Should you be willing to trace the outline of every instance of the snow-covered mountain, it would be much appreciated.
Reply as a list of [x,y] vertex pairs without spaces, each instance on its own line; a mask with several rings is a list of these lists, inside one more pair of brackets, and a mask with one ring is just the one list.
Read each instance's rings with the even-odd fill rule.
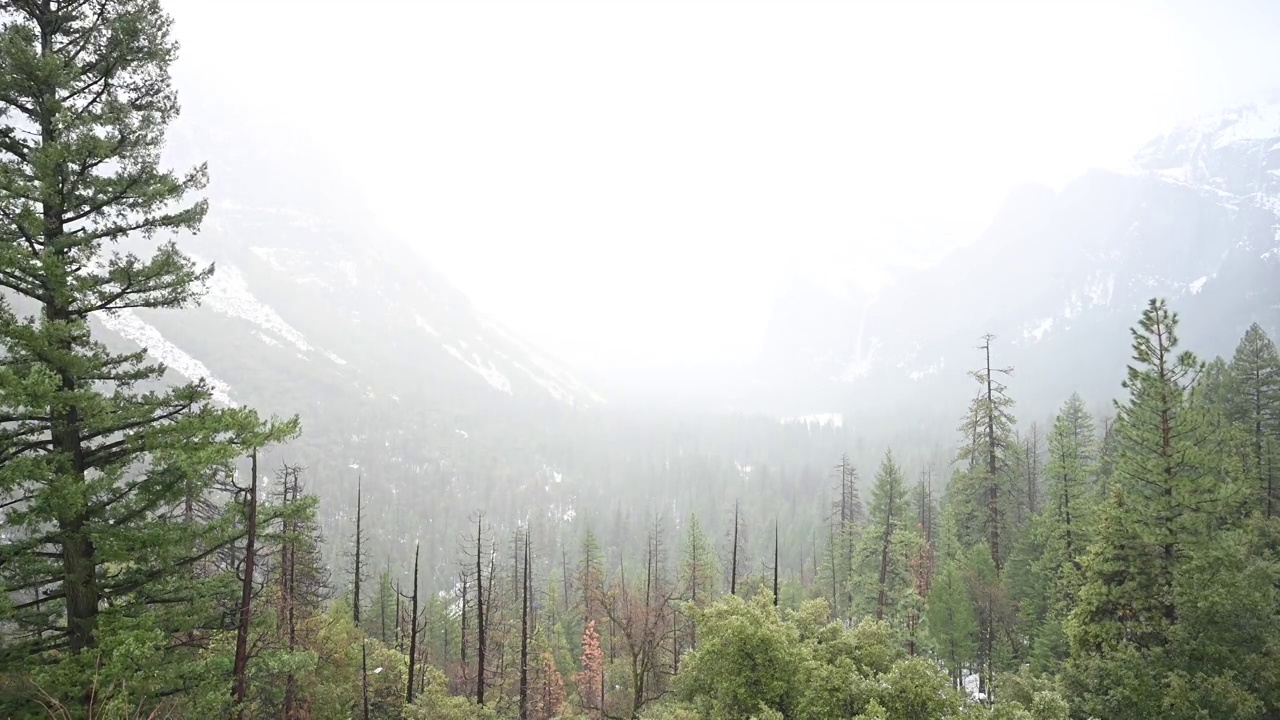
[[759,402],[782,413],[808,411],[815,407],[844,411],[849,422],[890,415],[953,420],[970,390],[962,375],[981,361],[976,346],[981,335],[994,332],[997,362],[1017,368],[1012,390],[1026,413],[1039,418],[1074,389],[1099,402],[1116,394],[1130,350],[1127,331],[1151,296],[1167,297],[1183,319],[1183,344],[1205,355],[1229,354],[1246,327],[1256,320],[1274,334],[1280,327],[1280,103],[1258,103],[1187,124],[1140,149],[1130,167],[1114,171],[1090,171],[1058,192],[1040,186],[1014,191],[988,230],[974,244],[957,250],[931,269],[906,273],[874,298],[851,302],[800,288],[779,305],[761,365]]
[[[105,319],[107,327],[144,346],[182,374],[209,376],[223,399],[289,411],[288,401],[261,397],[262,370],[288,367],[288,375],[323,381],[333,392],[400,401],[411,397],[422,400],[467,399],[461,406],[491,408],[513,403],[554,404],[583,409],[605,401],[563,367],[479,313],[410,249],[353,231],[293,209],[214,201],[203,235],[190,243],[190,255],[203,265],[213,261],[217,268],[200,307],[181,313],[139,311]],[[271,381],[289,383],[288,376]]]
[[201,307],[189,311],[124,313],[104,320],[112,331],[144,346],[182,375],[210,377],[222,399],[293,413],[337,395],[401,402],[412,399],[462,412],[500,412],[503,407],[551,405],[582,410],[605,401],[564,367],[482,315],[408,244],[384,234],[376,223],[378,216],[404,210],[361,206],[351,182],[313,149],[293,138],[271,139],[223,106],[196,98],[195,107],[171,131],[165,160],[180,168],[207,161],[210,165],[209,212],[199,236],[178,238],[179,245],[197,261],[217,267]]
[[539,480],[560,476],[566,454],[561,439],[605,405],[605,399],[563,366],[483,316],[409,248],[286,205],[251,204],[215,196],[202,234],[179,242],[197,260],[217,266],[201,306],[179,311],[129,311],[101,319],[104,337],[123,348],[142,347],[169,367],[174,379],[207,377],[222,402],[247,404],[267,413],[301,416],[303,437],[265,458],[268,469],[286,461],[307,466],[306,481],[323,498],[325,533],[344,538],[357,476],[364,476],[371,523],[398,535],[375,540],[412,546],[412,537],[421,537],[438,558],[448,557],[458,528],[429,527],[440,518],[461,518],[480,506],[502,512],[528,503],[560,518],[573,514],[579,483]]
[[301,416],[303,436],[263,458],[268,474],[281,462],[303,464],[308,487],[321,496],[324,531],[334,537],[345,537],[357,477],[363,476],[370,523],[376,544],[403,545],[410,556],[415,537],[442,563],[452,555],[459,527],[447,527],[446,518],[464,518],[479,507],[507,520],[524,508],[534,508],[551,521],[572,517],[588,479],[585,473],[566,473],[570,439],[607,406],[606,399],[568,368],[476,310],[414,248],[379,231],[371,219],[388,210],[357,205],[349,183],[293,143],[250,144],[236,121],[209,107],[200,107],[171,133],[167,161],[180,168],[208,159],[210,166],[209,211],[200,234],[176,239],[196,261],[217,267],[200,306],[177,311],[127,311],[97,319],[99,336],[119,349],[143,348],[168,366],[173,380],[207,377],[220,402],[249,405],[265,413]]

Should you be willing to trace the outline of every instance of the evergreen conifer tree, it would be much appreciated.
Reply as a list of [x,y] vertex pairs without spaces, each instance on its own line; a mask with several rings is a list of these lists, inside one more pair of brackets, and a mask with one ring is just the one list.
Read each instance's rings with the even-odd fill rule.
[[997,378],[1012,374],[1012,368],[999,368],[992,365],[992,335],[983,337],[984,366],[969,375],[979,384],[979,391],[960,429],[967,441],[961,448],[956,461],[968,463],[970,481],[980,486],[983,509],[981,524],[997,572],[1001,569],[1007,552],[1001,549],[1002,536],[1008,545],[1008,523],[1016,514],[1010,512],[1012,500],[1020,496],[1008,472],[1009,464],[1008,455],[1014,447],[1012,406],[1014,401],[1007,395],[1007,386]]
[[874,614],[877,619],[884,619],[910,577],[906,567],[906,557],[895,544],[896,535],[906,524],[907,515],[910,511],[905,481],[891,451],[887,450],[876,475],[870,502],[870,522],[868,538],[874,538],[874,549],[870,548],[863,554],[873,567],[873,583],[867,584],[875,588]]
[[1191,402],[1190,391],[1204,365],[1191,352],[1178,352],[1177,317],[1162,300],[1152,299],[1133,331],[1133,361],[1123,386],[1131,394],[1127,402],[1118,405],[1117,431],[1119,444],[1115,480],[1123,489],[1128,505],[1139,520],[1143,539],[1158,548],[1155,591],[1162,604],[1163,623],[1176,623],[1177,611],[1173,603],[1172,592],[1185,541],[1208,529],[1228,502],[1239,499],[1231,477],[1224,476],[1222,441],[1202,406]]
[[1056,418],[1050,435],[1046,474],[1047,492],[1046,507],[1052,516],[1055,536],[1059,538],[1064,561],[1075,565],[1088,544],[1088,516],[1095,496],[1090,485],[1096,462],[1097,444],[1093,420],[1079,395],[1072,393]]
[[1229,367],[1231,391],[1227,403],[1230,418],[1243,427],[1249,439],[1251,472],[1260,500],[1258,507],[1267,518],[1276,517],[1280,501],[1280,482],[1275,465],[1275,454],[1280,448],[1280,358],[1274,344],[1256,322],[1247,331],[1238,346]]
[[[716,565],[714,551],[711,543],[703,531],[696,515],[691,515],[683,544],[678,571],[679,594],[682,599],[694,608],[705,607],[713,599],[713,591],[716,586]],[[696,624],[690,620],[680,624],[679,636],[683,639],[679,643],[686,649],[693,649],[697,644]]]
[[[115,353],[91,333],[93,318],[135,310],[180,308],[196,303],[214,268],[196,268],[167,235],[198,230],[207,204],[189,197],[206,185],[204,166],[177,175],[158,165],[166,128],[179,111],[168,70],[177,50],[160,0],[106,0],[94,3],[11,2],[0,5],[0,282],[8,292],[0,311],[0,502],[11,504],[6,523],[14,540],[0,549],[0,586],[6,594],[38,593],[37,601],[6,606],[0,621],[16,623],[24,632],[0,651],[0,669],[51,651],[93,667],[92,651],[125,623],[136,642],[165,647],[164,634],[183,631],[176,613],[147,613],[150,606],[183,595],[184,570],[231,542],[240,531],[230,519],[210,523],[173,521],[175,507],[214,492],[215,481],[237,457],[296,432],[296,422],[264,422],[248,408],[214,406],[214,390],[203,379],[172,389],[159,385],[165,367],[147,362],[146,351]],[[118,671],[123,682],[149,677],[131,668],[106,666],[99,679]],[[186,617],[185,628],[209,622],[207,617]],[[147,624],[164,622],[148,635]]]
[[[1133,334],[1134,361],[1124,385],[1131,395],[1119,408],[1114,486],[1082,568],[1082,583],[1066,629],[1072,651],[1064,674],[1078,701],[1079,712],[1103,718],[1203,717],[1247,705],[1258,709],[1260,698],[1275,695],[1255,678],[1270,673],[1270,663],[1247,678],[1238,672],[1241,660],[1235,653],[1251,645],[1230,628],[1251,627],[1249,637],[1265,645],[1273,635],[1275,602],[1274,563],[1251,560],[1247,537],[1254,531],[1242,511],[1256,494],[1245,491],[1247,471],[1212,410],[1192,392],[1202,365],[1191,352],[1177,352],[1177,317],[1161,300],[1151,300]],[[1267,657],[1270,651],[1256,649],[1243,655]],[[1201,688],[1201,692],[1187,692],[1188,681]]]
[[958,561],[952,560],[944,564],[933,584],[927,600],[926,613],[931,637],[938,654],[951,676],[953,683],[958,687],[962,679],[961,674],[964,669],[973,665],[977,655],[978,623]]

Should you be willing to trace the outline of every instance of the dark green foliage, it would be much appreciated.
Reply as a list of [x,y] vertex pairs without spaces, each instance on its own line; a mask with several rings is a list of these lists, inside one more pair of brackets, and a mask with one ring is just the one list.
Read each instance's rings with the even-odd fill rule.
[[179,110],[168,72],[177,47],[169,38],[170,22],[157,0],[105,0],[99,3],[0,3],[0,224],[0,284],[9,292],[0,302],[0,460],[0,498],[8,507],[5,523],[11,541],[0,550],[0,583],[13,602],[1,609],[0,620],[14,625],[0,653],[0,671],[56,659],[66,667],[48,673],[46,690],[75,707],[88,703],[89,685],[69,678],[96,675],[102,688],[137,699],[183,687],[185,668],[170,663],[168,637],[218,626],[214,597],[222,592],[215,556],[244,532],[235,512],[196,517],[195,507],[219,507],[234,461],[252,450],[295,435],[297,422],[263,422],[251,409],[213,405],[213,390],[203,381],[166,389],[158,384],[165,368],[147,362],[145,352],[114,354],[92,335],[92,319],[146,309],[178,309],[196,303],[213,268],[198,268],[170,241],[155,243],[157,235],[198,230],[207,205],[186,197],[206,184],[203,166],[178,175],[157,166],[166,127]]
[[973,604],[970,599],[959,562],[951,559],[943,565],[928,597],[927,612],[929,626],[939,658],[945,665],[954,684],[959,685],[963,668],[974,666],[977,655],[979,630]]
[[701,718],[787,717],[809,720],[837,717],[875,716],[902,720],[944,718],[957,711],[961,700],[946,678],[930,661],[906,657],[886,625],[869,620],[851,630],[826,622],[827,610],[822,602],[809,603],[793,613],[774,609],[766,592],[749,601],[730,596],[697,614],[704,637],[703,645],[688,657],[678,683],[679,696]]
[[1280,360],[1275,345],[1256,322],[1249,328],[1236,350],[1228,370],[1230,387],[1225,399],[1210,397],[1210,402],[1216,401],[1225,407],[1229,418],[1241,427],[1248,439],[1250,476],[1256,489],[1259,506],[1266,517],[1276,517],[1280,495],[1276,452],[1280,452]]
[[[1278,578],[1273,557],[1252,544],[1273,531],[1263,519],[1244,464],[1234,451],[1231,432],[1216,421],[1213,408],[1196,397],[1195,383],[1202,366],[1191,353],[1177,352],[1177,316],[1153,299],[1134,332],[1134,360],[1125,383],[1130,399],[1119,407],[1115,477],[1090,548],[1081,563],[1082,584],[1067,626],[1071,650],[1064,677],[1082,711],[1101,718],[1257,717],[1274,701],[1271,679],[1276,673],[1274,614]],[[1242,512],[1251,508],[1256,518],[1251,520]]]
[[1097,463],[1097,442],[1093,421],[1079,396],[1073,395],[1063,407],[1056,419],[1049,437],[1044,483],[1044,506],[1031,519],[1012,558],[1008,575],[1008,585],[1019,606],[1021,624],[1030,638],[1029,659],[1040,672],[1055,670],[1068,654],[1064,626],[1066,616],[1075,605],[1081,570],[1081,559],[1091,541],[1097,494],[1095,479]]

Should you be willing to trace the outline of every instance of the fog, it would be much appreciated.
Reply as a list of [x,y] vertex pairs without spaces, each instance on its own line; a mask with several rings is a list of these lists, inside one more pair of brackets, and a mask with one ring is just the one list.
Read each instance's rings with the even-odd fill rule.
[[[1026,182],[1060,186],[1091,167],[1123,167],[1139,147],[1178,121],[1249,99],[1278,84],[1280,49],[1269,34],[1280,14],[1270,3],[1115,2],[1097,3],[368,3],[184,0],[172,4],[183,52],[176,71],[186,102],[219,102],[266,132],[286,127],[305,157],[345,182],[368,203],[369,221],[406,239],[479,307],[549,352],[587,371],[636,371],[740,363],[760,353],[778,295],[799,282],[839,297],[875,292],[905,267],[926,265],[985,230],[1012,188]],[[219,158],[208,157],[216,185]]]
[[1167,0],[955,2],[430,2],[411,0],[0,0],[0,717],[454,718],[458,720],[981,719],[1280,718],[1280,350],[1280,3]]

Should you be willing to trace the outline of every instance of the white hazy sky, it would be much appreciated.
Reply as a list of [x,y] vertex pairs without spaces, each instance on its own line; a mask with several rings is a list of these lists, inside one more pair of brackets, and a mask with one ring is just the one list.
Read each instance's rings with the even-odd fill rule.
[[181,88],[239,107],[263,127],[287,127],[362,191],[380,224],[415,241],[426,258],[488,312],[546,349],[589,369],[609,369],[704,364],[744,358],[758,347],[774,295],[793,278],[837,288],[850,279],[872,288],[894,265],[932,256],[981,232],[1010,188],[1022,182],[1062,183],[1091,166],[1116,165],[1174,121],[1240,101],[1280,84],[1280,3],[1114,0],[1107,2],[620,2],[538,3],[282,0],[171,0],[184,56],[177,70]]

